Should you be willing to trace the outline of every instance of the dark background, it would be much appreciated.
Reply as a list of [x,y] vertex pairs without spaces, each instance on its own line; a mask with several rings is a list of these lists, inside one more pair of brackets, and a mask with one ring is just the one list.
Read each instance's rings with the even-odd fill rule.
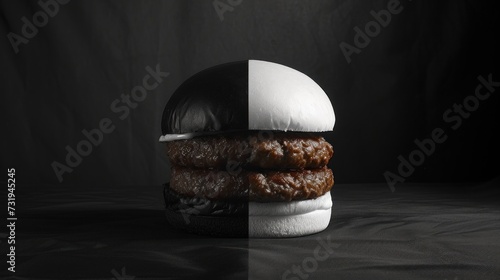
[[[443,119],[443,113],[473,95],[480,76],[500,81],[499,61],[500,11],[494,1],[434,1],[400,0],[402,10],[348,63],[340,48],[342,42],[354,45],[355,30],[374,20],[370,12],[386,9],[390,0],[366,1],[217,0],[221,3],[238,3],[219,17],[212,1],[68,1],[16,52],[9,41],[9,34],[23,35],[24,18],[31,22],[42,9],[37,1],[0,0],[0,77],[2,124],[1,142],[2,202],[5,208],[7,192],[16,194],[16,273],[6,271],[9,232],[4,218],[0,233],[1,275],[31,279],[119,279],[126,274],[137,279],[211,278],[222,279],[282,279],[286,271],[310,258],[321,240],[331,239],[340,245],[307,279],[499,279],[500,230],[498,200],[500,174],[498,124],[500,87],[454,130]],[[169,165],[159,138],[162,111],[171,94],[186,79],[198,71],[221,63],[246,59],[262,59],[287,65],[309,75],[325,90],[333,104],[337,119],[334,131],[324,134],[336,149],[331,164],[337,179],[333,192],[334,207],[329,227],[321,233],[293,239],[230,239],[199,236],[175,230],[165,221],[161,184],[169,179]],[[404,159],[416,149],[415,140],[428,138],[435,128],[443,128],[448,138],[403,182],[389,189],[383,174],[387,171],[397,174],[400,154]],[[108,118],[116,128],[59,182],[51,166],[56,161],[65,165],[66,147],[74,149],[85,137],[81,130],[95,130],[103,118]],[[131,92],[155,66],[170,74],[122,119],[109,106]],[[16,189],[11,192],[6,189],[7,167],[15,168]]]
[[[325,135],[334,146],[335,155],[331,162],[338,183],[385,182],[384,171],[397,172],[399,154],[405,157],[416,148],[413,140],[427,138],[435,127],[442,127],[449,136],[405,182],[479,182],[491,180],[500,174],[498,125],[500,100],[497,89],[456,131],[443,121],[443,112],[474,93],[480,75],[499,81],[499,13],[492,1],[399,1],[403,8],[379,34],[348,63],[339,46],[342,41],[354,45],[355,26],[362,28],[373,19],[369,12],[387,8],[388,1],[243,1],[219,17],[211,1],[71,1],[60,8],[27,44],[20,44],[17,55],[6,35],[12,32],[22,36],[23,16],[33,23],[33,14],[42,9],[37,1],[0,1],[0,35],[2,111],[2,170],[15,166],[18,182],[37,188],[49,187],[53,184],[89,186],[118,187],[125,185],[158,185],[168,180],[169,168],[162,144],[158,143],[162,110],[173,91],[188,77],[205,68],[230,61],[249,59],[267,60],[292,67],[310,76],[327,92],[334,106],[337,122],[333,132]],[[98,128],[101,118],[109,118],[116,127],[71,173],[65,173],[60,183],[50,165],[55,161],[64,164],[68,145],[74,149],[85,137],[81,131]],[[141,85],[147,66],[171,73],[122,121],[109,105],[122,94],[129,94],[134,86]]]

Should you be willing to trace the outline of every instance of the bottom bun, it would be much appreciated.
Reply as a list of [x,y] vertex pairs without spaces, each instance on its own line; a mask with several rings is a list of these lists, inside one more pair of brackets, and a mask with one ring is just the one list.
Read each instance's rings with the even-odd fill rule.
[[175,228],[189,232],[199,234],[223,237],[279,238],[284,237],[295,237],[307,235],[322,231],[328,226],[331,216],[332,200],[329,192],[315,199],[284,202],[276,202],[214,201],[201,198],[191,198],[181,195],[170,189],[166,183],[164,193],[166,205],[166,217],[169,224]]
[[199,215],[188,215],[166,209],[166,217],[169,224],[173,227],[177,229],[196,234],[220,237],[235,237],[244,238],[248,237],[248,218],[246,217],[209,216]]
[[322,231],[327,228],[330,221],[332,202],[330,191],[322,196],[315,199],[307,200],[276,203],[263,203],[249,202],[249,214],[248,219],[249,237],[260,238],[294,237],[308,235]]

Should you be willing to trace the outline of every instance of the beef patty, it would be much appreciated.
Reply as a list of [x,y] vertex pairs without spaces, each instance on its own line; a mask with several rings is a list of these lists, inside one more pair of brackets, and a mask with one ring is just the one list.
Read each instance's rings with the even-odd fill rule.
[[170,188],[180,194],[192,197],[206,198],[216,200],[233,199],[262,202],[302,200],[316,198],[326,193],[332,188],[334,181],[332,170],[325,167],[316,169],[310,169],[294,171],[253,171],[242,169],[236,172],[232,172],[223,170],[195,169],[177,166],[173,166],[171,175]]
[[279,170],[298,169],[312,169],[324,167],[333,155],[333,148],[323,137],[306,133],[272,132],[258,132],[243,134],[225,134],[213,136],[197,137],[192,139],[172,141],[166,143],[168,157],[173,165],[197,168],[224,169],[231,168],[235,165],[240,165],[247,169],[258,168]]

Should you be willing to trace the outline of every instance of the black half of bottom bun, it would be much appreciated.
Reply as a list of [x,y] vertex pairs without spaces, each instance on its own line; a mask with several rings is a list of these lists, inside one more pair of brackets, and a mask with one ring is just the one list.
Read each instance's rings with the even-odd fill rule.
[[229,201],[227,200],[211,200],[201,197],[189,197],[178,193],[171,189],[167,182],[164,186],[164,195],[166,210],[166,216],[168,223],[175,228],[197,234],[208,235],[223,237],[248,237],[249,230],[248,225],[248,200]]

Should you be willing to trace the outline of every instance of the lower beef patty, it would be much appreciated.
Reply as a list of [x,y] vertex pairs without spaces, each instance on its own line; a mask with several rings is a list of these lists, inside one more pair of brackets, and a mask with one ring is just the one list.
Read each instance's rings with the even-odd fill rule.
[[175,165],[198,168],[225,169],[237,165],[241,165],[247,168],[258,168],[283,170],[290,169],[312,169],[324,167],[333,155],[333,148],[322,136],[304,133],[278,132],[255,133],[236,134],[238,133],[199,137],[187,140],[182,140],[167,142],[167,154],[171,162]]
[[250,171],[242,169],[236,172],[202,169],[193,169],[175,166],[172,169],[170,185],[171,189],[180,194],[193,197],[201,197],[214,200],[237,199],[262,202],[302,200],[316,198],[328,192],[332,188],[334,181],[332,170],[325,167],[317,169],[312,169],[296,171],[287,171],[283,172],[275,171]]

